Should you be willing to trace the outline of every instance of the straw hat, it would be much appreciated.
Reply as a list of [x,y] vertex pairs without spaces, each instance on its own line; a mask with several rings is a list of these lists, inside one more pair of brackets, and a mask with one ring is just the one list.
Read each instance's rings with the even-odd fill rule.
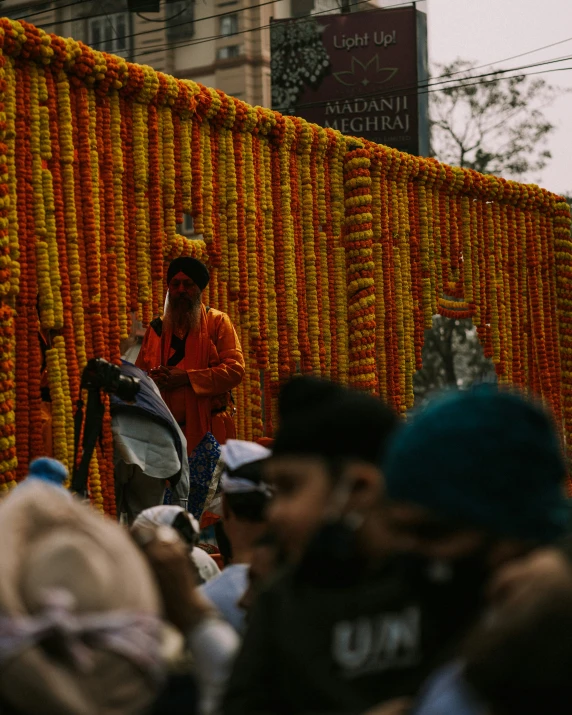
[[150,674],[157,675],[160,645],[159,599],[149,568],[140,552],[120,526],[73,499],[62,489],[37,480],[29,481],[0,503],[0,701],[13,706],[20,713],[42,713],[46,715],[134,715],[145,710],[153,700],[159,684]]

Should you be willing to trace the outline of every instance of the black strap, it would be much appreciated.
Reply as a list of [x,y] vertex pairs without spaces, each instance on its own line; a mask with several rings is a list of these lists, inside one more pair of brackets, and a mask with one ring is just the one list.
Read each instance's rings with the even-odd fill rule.
[[81,462],[76,467],[79,450],[79,437],[83,420],[83,402],[80,398],[77,404],[77,410],[74,418],[75,428],[75,455],[72,482],[72,490],[81,495],[87,495],[87,486],[89,467],[92,455],[101,432],[104,413],[104,405],[98,389],[89,389],[87,405],[85,413],[85,421],[83,438]]
[[185,347],[188,333],[182,338],[180,338],[173,333],[171,340],[171,348],[175,351],[172,356],[168,359],[167,364],[168,367],[173,367],[179,364],[184,359],[185,355]]
[[153,329],[159,338],[162,336],[162,328],[163,326],[162,319],[158,317],[151,321],[150,325]]

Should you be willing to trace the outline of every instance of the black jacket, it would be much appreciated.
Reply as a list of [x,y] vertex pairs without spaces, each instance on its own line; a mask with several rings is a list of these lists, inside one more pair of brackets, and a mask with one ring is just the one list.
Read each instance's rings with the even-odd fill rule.
[[451,588],[430,582],[416,570],[412,573],[400,563],[387,566],[376,573],[367,575],[352,587],[326,588],[300,582],[293,573],[283,576],[261,595],[252,614],[247,633],[230,681],[223,708],[224,715],[258,715],[270,713],[300,714],[335,713],[358,714],[386,700],[415,694],[431,670],[450,656],[455,644],[475,613],[477,599],[462,600],[451,609]]

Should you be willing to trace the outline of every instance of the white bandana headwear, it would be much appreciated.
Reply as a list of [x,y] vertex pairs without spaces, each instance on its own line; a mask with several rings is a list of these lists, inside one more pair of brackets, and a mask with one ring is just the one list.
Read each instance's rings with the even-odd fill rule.
[[221,479],[221,485],[224,492],[229,493],[238,493],[261,492],[268,495],[270,491],[268,485],[262,482],[257,483],[245,478],[229,476],[229,472],[234,472],[242,467],[268,458],[272,455],[270,450],[254,442],[230,439],[221,448],[221,458],[226,466]]

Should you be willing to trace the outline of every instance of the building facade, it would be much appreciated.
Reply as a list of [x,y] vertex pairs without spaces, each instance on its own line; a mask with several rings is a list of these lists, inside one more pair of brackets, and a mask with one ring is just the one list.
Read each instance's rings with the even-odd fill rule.
[[[53,0],[49,2],[35,2],[28,0],[0,0],[0,16],[26,20],[48,32],[82,41],[95,49],[119,55],[130,61],[151,66],[155,69],[183,79],[190,79],[221,90],[252,105],[271,107],[270,50],[270,24],[273,18],[301,17],[314,13],[339,13],[344,2],[344,9],[365,9],[372,4],[367,0],[158,0],[150,5],[158,6],[159,12],[131,11],[135,0]],[[192,217],[186,214],[182,224],[177,227],[179,233],[188,237],[196,237]]]
[[96,49],[120,55],[131,61],[149,65],[160,71],[216,88],[254,105],[271,107],[270,68],[270,24],[273,18],[301,17],[313,13],[337,13],[344,9],[365,9],[371,3],[357,0],[160,0],[158,12],[133,12],[128,9],[135,4],[124,0],[58,0],[36,3],[25,0],[3,0],[0,4],[0,14],[15,19],[24,19],[49,32],[83,41]]

